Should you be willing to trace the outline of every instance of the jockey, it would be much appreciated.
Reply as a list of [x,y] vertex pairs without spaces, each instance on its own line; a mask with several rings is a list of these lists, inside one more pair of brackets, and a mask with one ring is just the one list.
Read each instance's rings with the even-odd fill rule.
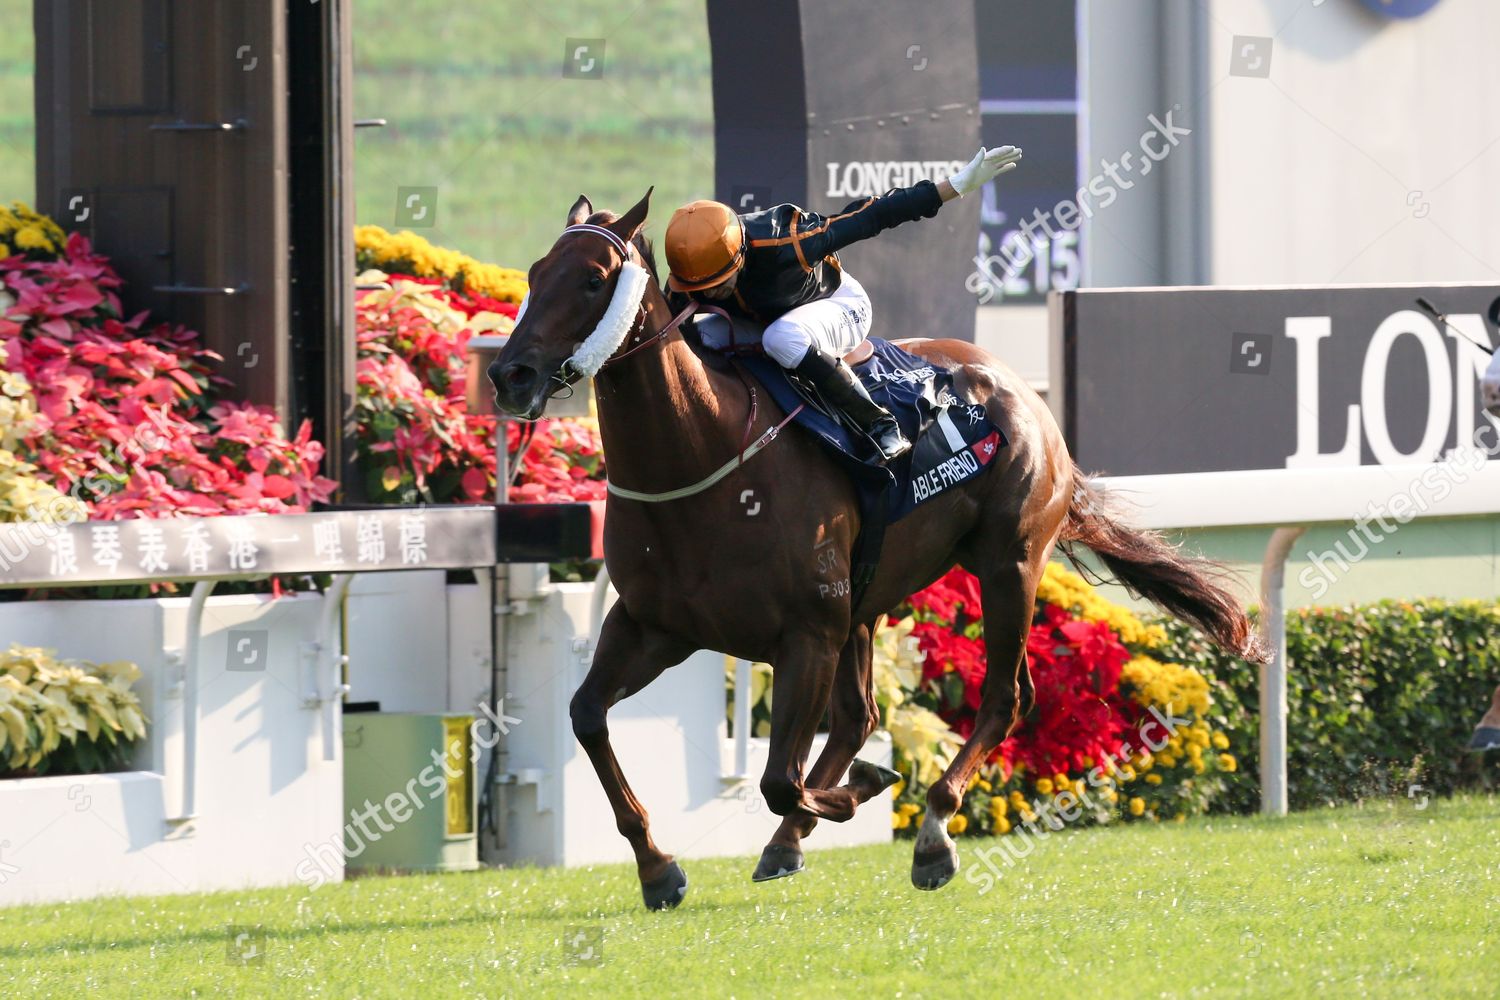
[[[930,180],[847,205],[842,213],[827,218],[787,203],[742,216],[721,202],[697,200],[674,212],[664,239],[670,272],[667,284],[676,309],[683,308],[690,294],[713,302],[735,317],[764,328],[760,339],[767,356],[810,381],[823,397],[873,442],[886,462],[911,448],[892,415],[874,402],[842,358],[869,337],[872,305],[861,285],[841,267],[836,251],[908,221],[935,216],[943,203],[978,190],[991,179],[1017,165],[1023,151],[1010,145],[992,150],[982,149],[962,170],[935,184]],[[708,347],[730,347],[728,326],[719,315],[700,318],[696,327]]]

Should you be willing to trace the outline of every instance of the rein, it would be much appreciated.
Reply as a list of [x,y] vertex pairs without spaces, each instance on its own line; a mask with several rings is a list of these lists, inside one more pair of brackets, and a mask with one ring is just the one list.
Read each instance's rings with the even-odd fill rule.
[[[799,405],[777,424],[769,428],[753,442],[748,441],[758,412],[758,398],[755,386],[749,381],[739,363],[734,361],[733,367],[749,395],[750,405],[739,452],[716,470],[698,482],[669,491],[649,492],[630,490],[607,480],[606,487],[610,494],[635,501],[653,503],[665,502],[689,497],[705,491],[725,478],[774,441],[782,429],[800,413],[806,404]],[[723,316],[733,329],[732,319],[723,310],[691,301],[661,331],[631,346],[625,351],[607,360],[600,369],[619,363],[638,351],[663,343],[666,337],[676,330],[691,316],[700,311],[710,311]]]
[[800,405],[779,423],[769,428],[751,444],[708,476],[694,484],[673,490],[653,493],[630,490],[616,485],[613,481],[607,481],[607,489],[610,494],[626,499],[644,502],[666,502],[695,495],[708,489],[726,477],[775,440],[779,433],[804,407]]
[[[564,363],[564,371],[572,376],[556,380],[569,389],[578,376],[596,374],[609,366],[618,364],[639,351],[661,344],[691,316],[700,311],[715,312],[729,322],[733,343],[733,321],[724,310],[692,301],[661,330],[644,339],[628,343],[638,328],[643,326],[647,313],[643,300],[644,287],[640,287],[634,306],[635,319],[621,331],[622,315],[611,325],[609,314],[579,351],[584,351],[593,344],[614,341],[614,350],[591,366],[576,364],[573,357]],[[607,492],[625,499],[653,503],[682,499],[705,491],[729,475],[774,441],[782,429],[801,412],[805,404],[794,409],[779,423],[769,428],[753,442],[749,440],[758,412],[757,390],[736,361],[733,368],[749,394],[750,407],[738,454],[697,483],[669,491],[649,492],[630,490],[607,480]],[[563,235],[574,233],[596,235],[606,239],[622,257],[622,273],[617,286],[616,300],[631,268],[640,269],[633,263],[630,245],[615,233],[602,226],[579,224],[564,229]],[[616,303],[612,302],[610,313],[616,313]],[[627,345],[623,352],[618,351],[621,345]]]
[[[628,349],[609,358],[600,366],[600,370],[616,364],[638,351],[662,342],[669,335],[679,327],[688,318],[702,308],[695,302],[690,302],[688,306],[680,312],[660,331],[650,337],[628,346]],[[644,305],[642,311],[644,318]]]

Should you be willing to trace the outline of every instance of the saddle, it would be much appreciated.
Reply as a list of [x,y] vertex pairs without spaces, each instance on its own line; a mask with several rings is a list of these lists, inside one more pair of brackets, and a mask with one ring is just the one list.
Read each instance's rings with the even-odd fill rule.
[[979,475],[1007,442],[1002,431],[989,422],[984,406],[963,402],[953,390],[952,373],[873,336],[844,358],[875,401],[891,412],[914,447],[887,465],[879,465],[871,443],[822,400],[815,388],[753,347],[723,352],[751,373],[786,412],[803,407],[793,422],[812,434],[836,463],[846,470],[856,486],[861,510],[861,531],[852,555],[855,602],[874,573],[885,529],[925,502]]
[[866,361],[873,355],[874,349],[873,343],[867,338],[856,348],[843,356],[843,361],[852,368]]

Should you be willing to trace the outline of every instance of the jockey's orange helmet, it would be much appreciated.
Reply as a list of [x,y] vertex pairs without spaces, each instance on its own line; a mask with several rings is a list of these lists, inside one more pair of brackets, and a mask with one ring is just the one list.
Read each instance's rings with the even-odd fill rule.
[[698,200],[685,205],[674,212],[665,233],[666,255],[670,270],[667,287],[678,292],[692,292],[715,286],[724,281],[742,265],[746,249],[743,226],[737,214],[727,205],[711,200]]

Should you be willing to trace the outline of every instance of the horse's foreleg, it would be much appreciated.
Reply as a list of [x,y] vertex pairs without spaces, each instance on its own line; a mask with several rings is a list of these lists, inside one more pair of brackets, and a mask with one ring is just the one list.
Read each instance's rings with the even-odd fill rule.
[[[880,720],[873,695],[871,634],[872,625],[857,626],[841,650],[834,678],[830,707],[830,724],[827,742],[804,782],[810,789],[828,789],[849,769],[849,782],[838,790],[852,796],[857,806],[890,786],[900,776],[884,768],[854,759]],[[814,828],[818,819],[800,811],[787,814],[764,850],[753,877],[758,882],[795,873],[804,867],[800,843]]]
[[804,779],[804,767],[816,730],[827,708],[838,661],[838,640],[812,635],[789,636],[773,661],[773,699],[769,755],[760,788],[771,811],[784,817],[794,813],[842,821],[852,816],[854,804],[851,797],[840,790],[809,789]]
[[980,575],[987,654],[986,673],[974,731],[941,778],[928,789],[927,810],[915,843],[912,870],[912,882],[919,889],[937,889],[949,882],[958,869],[957,849],[947,831],[947,824],[958,811],[972,774],[1019,723],[1023,699],[1031,687],[1025,652],[1041,568],[1013,563]]
[[589,756],[614,813],[619,832],[629,841],[635,854],[646,905],[653,910],[676,906],[686,892],[686,877],[671,856],[660,851],[651,840],[647,813],[628,785],[609,741],[606,717],[610,706],[650,684],[663,670],[682,661],[692,650],[689,646],[661,632],[643,627],[630,616],[622,603],[615,604],[605,620],[589,672],[571,701],[570,712],[575,735]]

